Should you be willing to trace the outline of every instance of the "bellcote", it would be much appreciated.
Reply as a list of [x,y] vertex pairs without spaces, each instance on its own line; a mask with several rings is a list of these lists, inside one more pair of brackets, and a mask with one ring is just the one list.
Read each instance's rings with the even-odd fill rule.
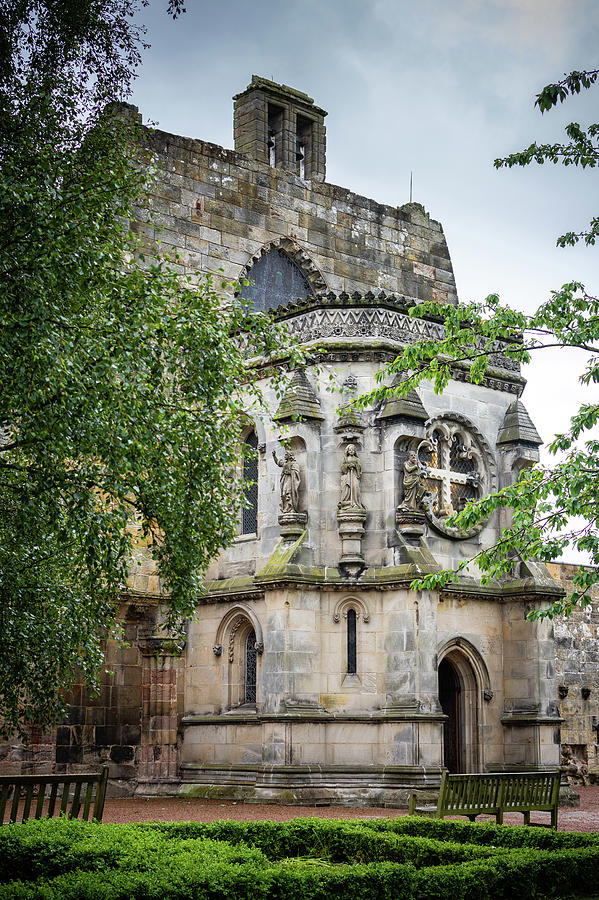
[[304,93],[287,86],[254,75],[246,90],[234,96],[234,134],[235,150],[273,167],[291,171],[304,180],[324,181],[326,170],[326,130],[323,122],[327,112],[314,105],[314,100]]

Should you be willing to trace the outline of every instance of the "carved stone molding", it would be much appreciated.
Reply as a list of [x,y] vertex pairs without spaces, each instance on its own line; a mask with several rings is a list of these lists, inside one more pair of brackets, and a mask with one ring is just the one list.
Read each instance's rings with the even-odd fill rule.
[[243,280],[248,274],[253,265],[260,259],[272,250],[279,250],[283,252],[296,264],[307,280],[315,295],[320,294],[327,291],[327,285],[321,273],[314,262],[305,250],[300,246],[298,242],[288,237],[282,237],[263,246],[250,257],[239,277],[239,281]]
[[[231,664],[234,660],[235,648],[235,636],[239,628],[246,624],[251,625],[256,636],[256,642],[263,645],[263,632],[259,621],[253,610],[244,604],[238,602],[224,615],[217,629],[212,651],[218,656],[222,654],[224,646],[227,646],[228,659]],[[220,652],[216,651],[220,646]]]
[[353,609],[356,613],[356,618],[361,619],[365,623],[370,622],[370,614],[368,606],[364,600],[353,596],[349,596],[338,600],[335,606],[333,614],[333,621],[338,624],[342,618],[347,618],[348,610]]
[[296,540],[305,530],[308,518],[307,512],[289,512],[287,513],[281,513],[278,517],[280,528],[281,537],[286,540]]
[[[411,317],[400,311],[373,304],[349,307],[345,306],[320,306],[301,312],[285,321],[290,333],[301,342],[307,342],[335,338],[381,338],[403,344],[409,344],[422,339],[435,340],[443,339],[445,329],[438,323]],[[510,373],[519,373],[520,369],[518,362],[499,352],[489,356],[489,365]],[[279,308],[278,313],[289,311],[292,307],[287,306],[286,310]]]
[[426,516],[424,512],[407,510],[399,506],[396,511],[396,523],[398,531],[407,538],[411,540],[416,540],[424,535],[426,528]]
[[356,577],[366,567],[362,551],[362,540],[365,532],[363,527],[366,519],[366,510],[358,507],[350,507],[343,509],[338,509],[337,515],[339,532],[342,546],[341,556],[339,562],[339,568],[351,577]]

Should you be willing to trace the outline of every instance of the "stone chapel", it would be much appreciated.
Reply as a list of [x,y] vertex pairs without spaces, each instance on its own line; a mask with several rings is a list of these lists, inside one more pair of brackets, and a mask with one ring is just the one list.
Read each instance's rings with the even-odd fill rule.
[[417,576],[456,564],[495,542],[507,521],[496,513],[479,528],[459,532],[447,526],[447,518],[467,502],[509,482],[537,459],[541,440],[520,398],[526,383],[515,363],[498,352],[482,384],[470,384],[466,369],[455,364],[451,384],[440,397],[428,386],[356,413],[350,399],[375,387],[374,374],[414,339],[441,334],[438,322],[408,316],[415,301],[459,302],[443,228],[417,203],[388,207],[326,181],[326,112],[300,91],[254,76],[248,87],[234,98],[234,150],[154,130],[146,136],[161,174],[151,204],[160,235],[141,213],[136,226],[146,246],[177,250],[184,274],[223,273],[228,280],[248,279],[242,295],[283,323],[303,344],[319,348],[313,365],[288,373],[286,390],[269,423],[248,415],[244,440],[255,452],[242,463],[246,502],[236,542],[214,562],[181,653],[157,633],[161,594],[150,564],[138,567],[122,610],[130,649],[107,648],[111,671],[97,700],[75,686],[71,719],[30,748],[32,764],[82,768],[109,760],[113,790],[278,802],[404,804],[409,790],[438,784],[442,768],[467,772],[555,767],[560,764],[559,676],[552,622],[527,620],[525,614],[562,594],[561,585],[542,567],[522,561],[515,578],[486,588],[472,574],[440,591],[415,592],[409,586]]

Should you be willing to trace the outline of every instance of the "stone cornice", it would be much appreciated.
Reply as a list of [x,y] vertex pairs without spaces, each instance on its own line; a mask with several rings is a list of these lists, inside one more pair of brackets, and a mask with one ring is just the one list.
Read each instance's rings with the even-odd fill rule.
[[546,716],[530,714],[516,714],[503,715],[500,720],[503,725],[521,726],[534,725],[560,725],[565,720],[559,716]]
[[187,715],[182,718],[181,723],[183,727],[188,727],[210,725],[220,725],[227,726],[239,724],[250,725],[275,722],[320,723],[326,722],[337,723],[354,723],[377,724],[396,721],[444,722],[448,717],[441,713],[427,713],[405,710],[389,712],[384,711],[368,713],[330,713],[325,710],[301,711],[301,712],[238,714],[231,712],[220,715]]
[[[223,601],[235,601],[263,599],[266,591],[292,588],[318,590],[343,591],[374,590],[381,591],[408,589],[412,581],[426,574],[417,565],[407,565],[366,568],[359,578],[344,578],[338,568],[297,565],[290,563],[283,568],[271,573],[265,570],[257,575],[243,578],[209,582],[205,585],[206,594],[198,599],[199,605]],[[551,602],[565,593],[557,582],[553,585],[546,582],[540,584],[529,578],[484,585],[467,578],[461,578],[438,591],[439,602],[458,598],[475,601],[487,600],[496,602],[529,601],[533,606],[546,601]]]

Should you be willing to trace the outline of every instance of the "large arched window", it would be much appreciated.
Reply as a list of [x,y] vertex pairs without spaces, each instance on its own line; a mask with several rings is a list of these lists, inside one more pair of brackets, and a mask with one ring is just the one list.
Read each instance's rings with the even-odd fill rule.
[[243,467],[242,472],[244,503],[244,507],[242,511],[242,534],[252,534],[257,533],[258,495],[258,467],[257,448],[258,444],[256,434],[253,430],[245,437],[243,451]]
[[275,248],[268,251],[255,262],[245,275],[250,284],[242,288],[241,295],[246,300],[251,301],[254,309],[264,311],[286,304],[299,298],[304,298],[313,295],[313,289],[305,276],[296,263],[283,251]]

